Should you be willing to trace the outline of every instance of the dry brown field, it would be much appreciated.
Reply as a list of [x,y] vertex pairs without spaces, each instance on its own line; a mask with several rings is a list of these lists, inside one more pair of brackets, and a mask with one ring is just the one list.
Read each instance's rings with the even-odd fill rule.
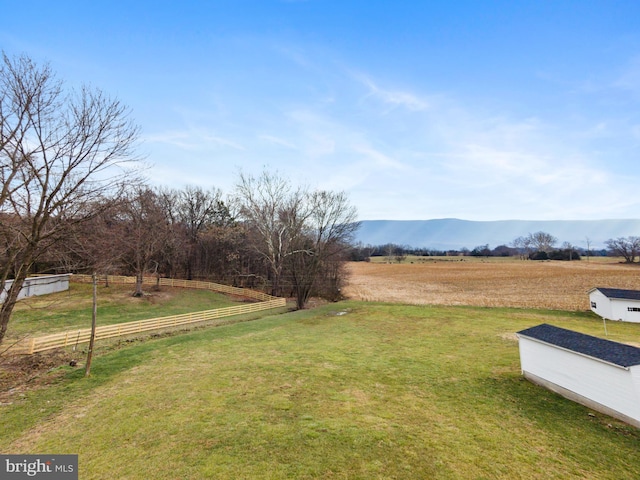
[[552,309],[575,311],[589,311],[588,291],[595,287],[623,288],[640,290],[640,266],[621,263],[616,259],[594,259],[569,262],[555,261],[536,262],[513,259],[506,261],[485,261],[465,258],[395,264],[355,262],[348,263],[350,277],[344,293],[349,298],[359,300],[415,304],[456,305]]

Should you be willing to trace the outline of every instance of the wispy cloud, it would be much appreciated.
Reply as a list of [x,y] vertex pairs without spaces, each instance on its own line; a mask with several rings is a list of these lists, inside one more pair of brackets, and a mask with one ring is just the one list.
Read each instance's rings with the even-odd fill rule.
[[187,130],[183,131],[172,131],[150,134],[143,137],[143,141],[147,143],[155,143],[171,145],[171,146],[187,150],[200,150],[212,147],[223,148],[228,148],[241,151],[246,149],[240,143],[226,138],[201,131],[193,130]]
[[[272,106],[264,104],[249,124],[227,108],[224,116],[206,117],[208,128],[197,128],[151,136],[150,140],[188,149],[199,148],[204,168],[213,168],[212,157],[224,162],[204,177],[218,179],[233,162],[248,168],[269,163],[301,183],[336,190],[346,190],[359,206],[362,218],[414,218],[455,217],[480,220],[513,218],[544,219],[611,217],[606,213],[616,206],[627,211],[633,207],[634,181],[611,175],[610,152],[599,148],[616,135],[637,140],[640,136],[640,122],[596,116],[571,116],[538,110],[521,112],[506,105],[475,105],[454,92],[419,94],[420,88],[393,88],[385,78],[367,74],[354,75],[345,67],[342,76],[334,72],[304,91],[306,96],[299,95]],[[289,58],[301,69],[327,68],[321,61],[312,66],[305,62],[304,51]],[[588,97],[593,93],[570,91],[571,99]],[[331,102],[322,101],[328,92],[335,93]],[[200,117],[190,112],[189,121]]]
[[385,89],[381,87],[370,78],[363,75],[356,75],[356,77],[361,83],[365,85],[368,90],[368,96],[374,98],[386,105],[393,107],[400,107],[405,108],[411,111],[423,111],[429,109],[430,105],[427,100],[411,92],[394,89]]
[[314,111],[313,109],[298,109],[286,113],[287,120],[285,128],[290,129],[292,133],[297,139],[297,146],[301,154],[306,157],[311,159],[320,157],[329,156],[335,153],[341,140],[344,136],[344,132],[337,121],[321,112]]
[[407,170],[407,166],[405,165],[379,150],[375,149],[369,145],[363,144],[356,144],[351,147],[352,151],[357,154],[362,155],[368,162],[369,168],[384,169]]
[[288,141],[276,136],[265,134],[257,135],[259,139],[271,144],[288,148],[289,149],[297,149],[296,145]]

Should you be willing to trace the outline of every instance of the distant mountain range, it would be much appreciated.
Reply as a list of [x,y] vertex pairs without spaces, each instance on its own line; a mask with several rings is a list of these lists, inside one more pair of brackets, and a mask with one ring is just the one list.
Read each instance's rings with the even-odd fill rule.
[[362,220],[355,240],[365,245],[382,245],[390,243],[418,248],[426,248],[440,250],[458,250],[464,248],[472,249],[478,246],[489,244],[490,248],[502,245],[508,245],[518,237],[541,231],[551,234],[558,239],[558,247],[566,241],[577,247],[587,248],[587,238],[592,249],[604,249],[606,240],[619,237],[640,236],[640,219],[577,220],[539,221],[510,220],[498,221],[471,221],[456,219],[435,219],[431,220],[400,221],[388,220]]

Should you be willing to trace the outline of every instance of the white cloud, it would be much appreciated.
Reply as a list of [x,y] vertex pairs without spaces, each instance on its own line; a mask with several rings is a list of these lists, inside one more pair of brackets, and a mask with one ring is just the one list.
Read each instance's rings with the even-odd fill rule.
[[379,170],[385,170],[390,168],[396,170],[407,170],[406,164],[405,165],[386,154],[380,151],[375,149],[369,145],[363,144],[351,146],[352,151],[363,156],[368,160],[367,163],[370,168],[375,167]]
[[[267,105],[250,116],[251,123],[243,121],[245,113],[226,109],[223,117],[205,119],[210,128],[195,128],[149,136],[147,141],[172,145],[185,151],[199,149],[193,160],[200,159],[201,178],[218,179],[233,167],[252,168],[266,163],[288,175],[296,182],[333,190],[346,190],[359,209],[363,219],[456,217],[478,220],[514,218],[527,219],[558,219],[611,217],[612,208],[629,217],[634,206],[635,184],[634,179],[611,175],[611,153],[602,146],[616,135],[637,140],[640,136],[640,123],[610,118],[554,115],[539,111],[522,113],[502,105],[477,106],[450,93],[429,92],[428,96],[412,93],[422,88],[395,89],[379,87],[387,82],[368,75],[334,74],[321,80],[329,82],[328,89],[310,88],[311,95]],[[328,90],[335,92],[332,102],[323,101]],[[190,119],[198,118],[197,112],[190,112]]]
[[288,148],[289,149],[296,149],[297,147],[292,143],[279,137],[265,134],[258,135],[259,139],[272,144]]
[[393,107],[402,107],[415,112],[427,110],[430,108],[429,102],[425,99],[408,91],[385,89],[379,86],[372,80],[368,77],[359,75],[355,77],[368,88],[368,96],[376,99],[386,105]]
[[170,131],[145,135],[142,140],[147,143],[155,143],[171,145],[171,146],[191,151],[205,149],[210,147],[223,148],[228,148],[236,150],[246,150],[243,146],[237,142],[221,136],[211,134],[204,131],[196,130],[184,130],[182,131]]
[[159,143],[171,145],[175,147],[187,149],[192,149],[197,147],[196,143],[192,142],[189,136],[186,132],[165,132],[163,133],[159,133],[144,135],[141,139],[146,143]]

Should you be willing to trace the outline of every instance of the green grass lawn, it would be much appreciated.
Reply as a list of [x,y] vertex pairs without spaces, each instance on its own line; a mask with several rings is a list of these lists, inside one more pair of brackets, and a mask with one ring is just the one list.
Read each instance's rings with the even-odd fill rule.
[[[133,285],[116,285],[108,287],[99,286],[97,290],[98,304],[97,321],[99,325],[106,325],[219,308],[235,305],[241,303],[226,295],[206,290],[183,289],[164,287],[158,292],[154,291],[152,286],[147,288],[145,297],[138,298],[132,297]],[[91,284],[71,283],[68,291],[55,294],[24,299],[17,303],[8,330],[9,339],[21,336],[27,333],[34,335],[43,335],[75,328],[87,328],[91,327],[92,309],[92,288]]]
[[[79,453],[80,478],[101,479],[305,478],[490,479],[640,479],[639,430],[566,400],[524,380],[520,374],[518,347],[513,332],[544,322],[602,336],[602,323],[590,314],[462,307],[427,307],[345,302],[151,341],[95,356],[90,379],[84,379],[82,368],[60,367],[68,373],[55,383],[0,408],[0,451],[11,453]],[[640,342],[640,325],[609,323],[610,339]]]

